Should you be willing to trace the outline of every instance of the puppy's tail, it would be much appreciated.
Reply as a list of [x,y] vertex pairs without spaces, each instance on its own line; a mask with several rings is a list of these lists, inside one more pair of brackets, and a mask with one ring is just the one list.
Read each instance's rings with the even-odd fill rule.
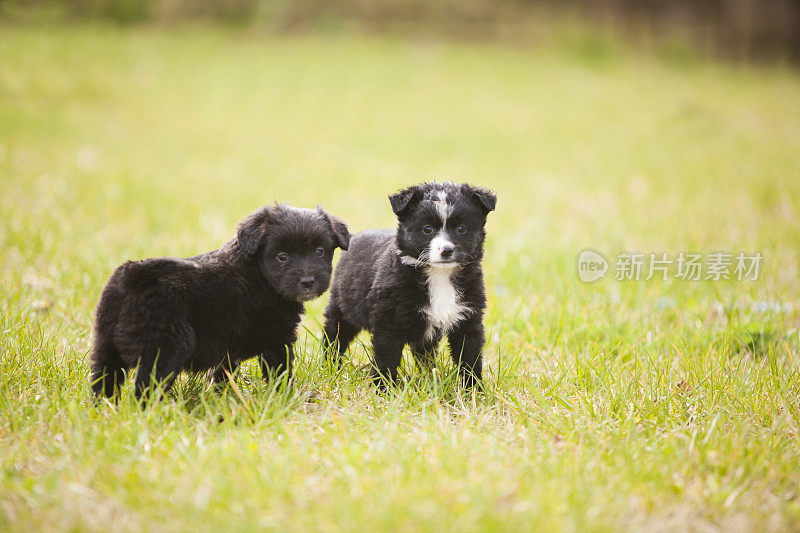
[[131,366],[123,357],[115,343],[114,333],[125,298],[128,289],[145,288],[155,283],[164,276],[172,273],[197,269],[199,265],[189,260],[169,258],[158,258],[124,263],[114,271],[102,293],[96,309],[91,358],[91,387],[95,395],[109,397],[114,396],[125,379],[124,368]]
[[103,291],[96,309],[93,336],[92,352],[90,357],[91,371],[90,383],[93,393],[98,397],[103,396],[110,397],[116,394],[124,379],[124,374],[123,370],[126,366],[114,341],[114,328],[116,324],[124,296],[122,291],[114,282],[114,277],[118,276],[118,272],[115,272]]
[[163,277],[172,273],[188,271],[198,269],[199,265],[195,262],[186,259],[170,258],[155,258],[138,261],[131,261],[121,265],[115,275],[119,275],[126,285],[141,288],[151,285]]

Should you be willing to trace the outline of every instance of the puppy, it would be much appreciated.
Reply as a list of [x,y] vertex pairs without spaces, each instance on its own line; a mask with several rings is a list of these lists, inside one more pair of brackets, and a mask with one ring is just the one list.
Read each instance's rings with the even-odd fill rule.
[[482,348],[485,340],[482,319],[486,301],[481,262],[485,237],[484,227],[488,213],[495,209],[496,196],[487,190],[469,184],[423,183],[389,196],[391,206],[398,219],[397,229],[369,230],[358,233],[352,239],[349,251],[343,253],[336,270],[325,315],[325,335],[327,352],[340,358],[358,332],[365,328],[371,333],[374,353],[373,381],[382,388],[385,380],[392,384],[396,379],[404,345],[409,344],[417,362],[428,367],[433,365],[435,348],[445,335],[448,339],[452,357],[457,364],[465,386],[470,387],[482,379]]
[[336,247],[347,250],[350,238],[346,223],[321,209],[303,209],[277,204],[256,211],[241,223],[236,236],[220,249],[187,259],[159,258],[127,262],[116,269],[104,289],[97,307],[91,361],[91,388],[96,395],[113,396],[124,379],[123,370],[138,366],[135,381],[137,399],[147,392],[151,377],[168,388],[181,370],[200,371],[215,368],[214,380],[223,379],[244,360],[259,355],[263,376],[291,374],[296,330],[304,310],[303,302],[319,297],[328,287],[332,271],[331,260]]

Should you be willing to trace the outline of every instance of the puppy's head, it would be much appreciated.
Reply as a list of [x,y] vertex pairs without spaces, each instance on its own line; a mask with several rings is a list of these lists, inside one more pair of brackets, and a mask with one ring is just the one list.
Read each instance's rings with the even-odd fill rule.
[[405,189],[389,197],[392,208],[399,220],[397,242],[404,261],[442,267],[454,267],[481,260],[483,254],[484,230],[487,215],[496,207],[496,196],[488,190],[466,184],[440,183],[426,183]]
[[313,209],[301,209],[282,204],[278,204],[260,209],[252,214],[240,224],[236,239],[241,251],[258,262],[259,269],[273,288],[285,298],[303,302],[319,297],[328,288],[331,278],[333,253],[336,247],[346,250],[349,244],[350,234],[345,224],[341,219],[329,214],[320,207]]

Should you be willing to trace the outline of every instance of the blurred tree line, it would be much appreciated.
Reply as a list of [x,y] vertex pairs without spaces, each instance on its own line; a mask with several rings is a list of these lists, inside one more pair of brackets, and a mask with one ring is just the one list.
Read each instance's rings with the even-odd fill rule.
[[368,31],[419,32],[466,39],[493,39],[528,42],[546,37],[560,21],[569,20],[598,30],[601,34],[629,40],[640,46],[656,46],[665,42],[683,43],[704,56],[725,57],[749,61],[778,59],[800,62],[800,0],[390,0],[0,0],[0,18],[13,21],[42,15],[60,19],[104,18],[123,24],[148,23],[166,25],[199,20],[253,27],[279,32],[354,27]]

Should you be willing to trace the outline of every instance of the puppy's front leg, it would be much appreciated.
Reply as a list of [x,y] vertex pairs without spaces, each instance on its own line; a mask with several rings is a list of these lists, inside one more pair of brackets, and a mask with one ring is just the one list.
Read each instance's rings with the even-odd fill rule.
[[402,356],[404,341],[390,334],[382,333],[374,333],[372,340],[374,355],[374,364],[372,372],[372,379],[376,386],[381,390],[386,390],[387,384],[392,385],[396,382],[398,371]]
[[482,349],[485,342],[484,328],[480,319],[473,319],[465,322],[448,335],[448,339],[452,358],[458,366],[465,387],[470,388],[476,384],[480,384],[482,377]]
[[280,379],[285,375],[287,384],[291,382],[293,370],[293,366],[294,352],[292,344],[285,344],[266,351],[260,356],[260,364],[262,371],[262,377],[265,381],[271,378]]
[[222,362],[217,366],[212,375],[211,379],[212,383],[217,384],[228,383],[240,365],[240,361],[236,360],[236,361],[230,359],[230,356],[226,356]]

